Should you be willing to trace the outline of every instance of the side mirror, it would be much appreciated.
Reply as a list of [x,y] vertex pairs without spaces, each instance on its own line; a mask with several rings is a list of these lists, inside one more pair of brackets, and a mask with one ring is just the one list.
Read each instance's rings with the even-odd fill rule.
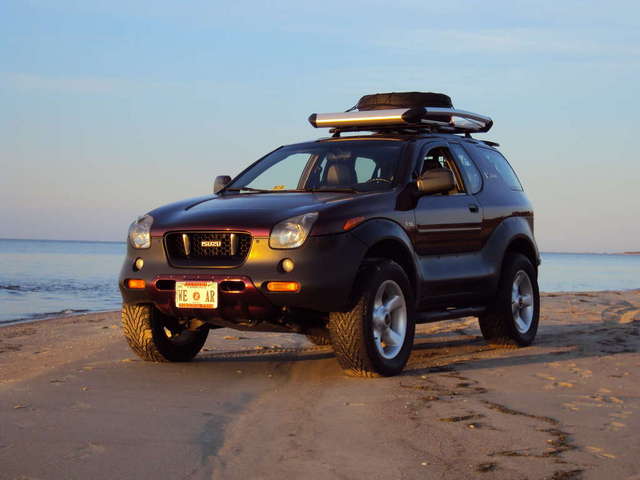
[[451,170],[446,168],[440,168],[438,169],[427,170],[422,176],[420,176],[417,181],[417,187],[419,192],[424,195],[442,193],[447,192],[455,188],[455,182],[453,174]]
[[231,182],[231,177],[227,175],[222,175],[224,176],[218,176],[216,177],[214,182],[213,193],[216,194]]

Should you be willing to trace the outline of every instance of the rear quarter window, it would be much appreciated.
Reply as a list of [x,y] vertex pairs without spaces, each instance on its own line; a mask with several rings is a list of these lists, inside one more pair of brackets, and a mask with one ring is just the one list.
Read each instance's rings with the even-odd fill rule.
[[502,179],[510,189],[518,191],[523,191],[523,187],[514,171],[504,156],[497,151],[480,147],[478,150],[487,161],[486,164],[488,168],[484,173],[487,178],[497,177]]

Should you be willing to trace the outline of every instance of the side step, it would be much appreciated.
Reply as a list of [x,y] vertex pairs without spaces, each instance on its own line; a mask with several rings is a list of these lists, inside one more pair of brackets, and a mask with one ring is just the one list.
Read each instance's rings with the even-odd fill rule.
[[464,317],[471,316],[479,316],[487,309],[484,307],[467,307],[465,308],[455,308],[451,309],[422,312],[418,313],[416,319],[416,324],[424,323],[428,323]]

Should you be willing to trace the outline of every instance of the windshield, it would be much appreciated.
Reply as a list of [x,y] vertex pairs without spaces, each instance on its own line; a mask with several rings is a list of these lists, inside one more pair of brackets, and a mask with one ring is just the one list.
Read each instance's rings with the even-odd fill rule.
[[311,191],[369,191],[389,189],[394,184],[398,168],[402,143],[393,141],[343,141],[282,148],[268,155],[236,179],[226,190],[234,192]]

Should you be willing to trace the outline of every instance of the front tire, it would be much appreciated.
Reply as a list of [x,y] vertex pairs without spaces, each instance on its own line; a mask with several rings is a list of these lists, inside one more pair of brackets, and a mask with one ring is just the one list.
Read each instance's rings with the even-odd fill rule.
[[331,346],[331,338],[328,329],[324,328],[319,328],[308,332],[305,335],[308,340],[315,345],[320,346]]
[[493,303],[484,314],[479,317],[479,325],[484,338],[488,343],[503,346],[526,346],[531,344],[535,338],[537,332],[539,320],[539,292],[537,280],[537,273],[530,260],[525,255],[508,253],[505,257],[497,295]]
[[121,317],[125,337],[131,349],[143,360],[159,362],[184,362],[192,360],[202,348],[208,336],[208,329],[189,330],[180,326],[176,320],[163,314],[152,305],[145,305],[123,304]]
[[413,292],[404,270],[396,263],[390,260],[383,260],[366,266],[356,280],[358,292],[355,305],[349,312],[335,312],[330,314],[329,329],[332,343],[338,362],[349,376],[392,376],[401,372],[409,358],[413,344],[415,330],[414,305]]

